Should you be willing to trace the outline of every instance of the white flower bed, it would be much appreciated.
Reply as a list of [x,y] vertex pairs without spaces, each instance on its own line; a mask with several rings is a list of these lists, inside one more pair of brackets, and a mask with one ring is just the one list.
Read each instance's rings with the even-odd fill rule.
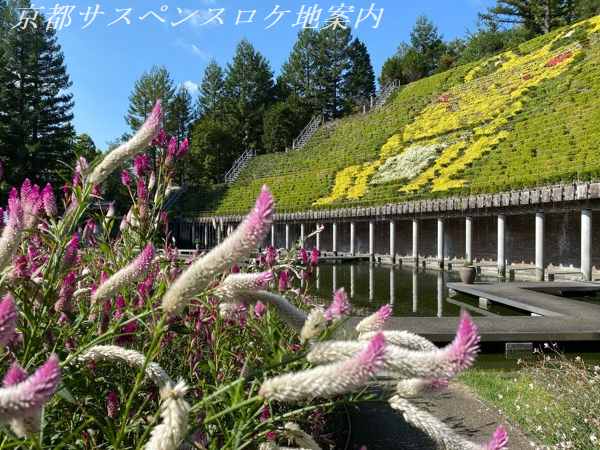
[[438,156],[439,152],[448,146],[444,144],[437,143],[428,145],[413,145],[400,154],[391,158],[387,159],[374,176],[370,183],[373,184],[381,184],[394,181],[409,180],[415,177],[432,164]]

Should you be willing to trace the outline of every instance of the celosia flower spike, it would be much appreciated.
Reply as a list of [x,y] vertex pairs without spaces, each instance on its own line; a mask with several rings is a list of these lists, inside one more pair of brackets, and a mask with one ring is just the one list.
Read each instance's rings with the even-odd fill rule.
[[101,300],[112,297],[123,287],[131,284],[146,276],[154,257],[154,247],[149,243],[136,258],[131,263],[114,274],[107,280],[99,286],[92,296],[92,302],[95,303]]
[[96,185],[100,184],[106,180],[110,174],[123,165],[128,160],[148,147],[159,132],[162,116],[162,112],[160,100],[157,101],[150,115],[146,121],[130,140],[110,152],[94,169],[89,178],[90,183]]
[[360,333],[372,332],[376,332],[380,331],[383,326],[392,313],[392,309],[391,305],[387,304],[382,306],[378,311],[362,320],[356,327],[356,331]]
[[150,439],[143,449],[147,450],[178,450],[180,446],[187,434],[189,417],[190,406],[184,399],[188,389],[186,383],[180,380],[175,386],[170,383],[160,389],[161,402],[160,407],[162,422],[152,430]]
[[17,312],[13,297],[9,294],[7,294],[0,303],[0,347],[4,347],[15,335],[15,331],[17,318]]
[[52,355],[45,364],[38,368],[35,373],[20,383],[0,389],[0,421],[6,421],[27,415],[33,409],[42,407],[50,398],[56,390],[60,381],[60,368],[58,359],[56,355]]
[[[41,408],[34,408],[34,409],[23,414],[22,416],[13,418],[8,421],[11,429],[17,436],[22,438],[39,432],[41,424]],[[5,387],[13,386],[26,380],[28,376],[27,372],[16,362],[14,362],[4,376],[2,384]]]
[[382,334],[377,334],[364,350],[352,358],[339,362],[276,377],[265,381],[260,388],[259,394],[266,399],[287,402],[296,402],[320,397],[327,398],[341,394],[354,391],[366,385],[369,380],[376,374],[382,364],[385,347],[385,339]]
[[329,307],[325,312],[325,318],[330,321],[339,319],[350,312],[350,308],[351,309],[349,300],[344,288],[340,288],[335,292],[332,303]]
[[274,276],[272,272],[268,271],[267,272],[253,273],[233,273],[227,276],[223,281],[213,292],[214,296],[226,302],[233,302],[237,301],[244,295],[246,291],[250,290],[263,289],[273,280]]
[[[407,331],[383,331],[386,340],[389,344],[415,351],[433,351],[438,349],[435,344],[423,337]],[[374,336],[375,332],[367,332],[359,334],[359,340],[369,340]]]
[[56,216],[57,212],[58,212],[55,198],[53,189],[50,183],[47,183],[42,192],[42,201],[45,213],[48,217],[52,217]]
[[502,450],[508,448],[508,434],[505,428],[501,424],[495,431],[492,436],[492,438],[485,448],[485,450]]
[[167,291],[162,302],[162,307],[167,314],[175,313],[185,306],[193,296],[202,291],[215,276],[226,270],[241,259],[247,257],[264,239],[268,231],[272,218],[274,203],[274,199],[267,187],[263,186],[254,208],[236,230],[232,233],[218,246],[189,266]]
[[319,307],[312,309],[309,313],[307,317],[302,326],[300,333],[300,340],[304,342],[308,341],[320,335],[323,330],[327,327],[327,320],[325,317],[325,313],[323,309]]
[[307,317],[305,313],[299,309],[285,298],[277,294],[271,292],[260,290],[256,290],[254,291],[246,291],[244,295],[248,301],[259,301],[259,300],[268,305],[272,305],[277,311],[279,316],[288,326],[297,331],[301,330],[307,319]]
[[26,379],[28,375],[26,371],[20,366],[18,362],[14,362],[5,374],[2,383],[3,387],[11,386],[22,382]]
[[24,225],[24,214],[22,204],[14,187],[9,194],[8,205],[8,221],[2,232],[0,239],[0,271],[2,271],[10,262],[20,243],[22,232]]

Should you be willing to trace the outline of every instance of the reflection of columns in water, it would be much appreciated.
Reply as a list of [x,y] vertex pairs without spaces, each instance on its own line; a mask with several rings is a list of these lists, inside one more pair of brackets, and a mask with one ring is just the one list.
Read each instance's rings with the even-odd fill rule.
[[418,272],[417,270],[413,270],[412,275],[412,284],[413,306],[413,312],[416,313],[418,308]]
[[209,248],[209,236],[208,231],[209,233],[209,227],[207,223],[205,223],[204,228],[204,246],[206,249]]
[[394,267],[391,267],[389,273],[389,291],[390,289],[389,296],[389,301],[390,305],[394,305],[395,301],[395,272],[393,268]]
[[302,223],[300,225],[300,240],[302,241],[302,245],[304,248],[305,232],[305,225],[306,224]]
[[443,307],[444,285],[444,273],[442,272],[438,272],[437,279],[437,316],[442,318],[443,314]]
[[319,290],[320,288],[320,267],[318,266],[317,265],[315,273],[316,283],[316,289]]
[[337,222],[333,222],[332,227],[332,251],[335,253],[337,253]]
[[332,279],[333,291],[334,293],[337,289],[337,267],[338,266],[334,265],[332,267]]
[[[320,251],[321,243],[321,233],[317,233],[316,236],[316,249]],[[321,225],[317,223],[316,226],[316,230],[318,230],[320,226]]]
[[369,264],[369,301],[373,301],[374,297],[374,275],[373,266]]
[[356,266],[352,265],[350,267],[350,298],[354,298],[355,288],[355,267]]
[[290,226],[287,222],[285,225],[285,249],[290,249]]
[[275,226],[273,223],[271,226],[271,246],[274,247],[275,247]]

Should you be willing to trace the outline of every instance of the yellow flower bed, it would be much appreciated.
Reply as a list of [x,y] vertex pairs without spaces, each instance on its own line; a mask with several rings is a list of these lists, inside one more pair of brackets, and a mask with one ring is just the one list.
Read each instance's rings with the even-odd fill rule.
[[354,178],[358,175],[361,165],[357,165],[355,166],[350,166],[337,173],[333,190],[329,196],[321,198],[314,203],[315,206],[321,206],[333,203],[345,197],[348,191],[353,185]]
[[347,198],[353,200],[357,200],[361,198],[365,195],[367,188],[368,182],[370,178],[376,171],[380,165],[380,161],[377,161],[373,163],[366,163],[362,165],[362,169],[356,174],[354,185],[348,189]]

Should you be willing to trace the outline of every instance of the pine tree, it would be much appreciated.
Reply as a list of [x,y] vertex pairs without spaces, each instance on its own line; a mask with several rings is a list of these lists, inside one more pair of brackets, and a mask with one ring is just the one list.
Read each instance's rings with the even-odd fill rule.
[[204,72],[196,108],[196,116],[199,118],[209,114],[216,114],[222,112],[224,96],[224,74],[222,68],[218,65],[216,61],[212,60],[207,66]]
[[[440,56],[444,53],[445,47],[442,38],[439,33],[436,26],[429,19],[424,16],[419,16],[410,35],[410,40],[411,46],[419,56],[419,58],[423,63],[426,76],[432,74],[438,67]],[[411,57],[415,57],[408,52]]]
[[518,24],[535,34],[544,34],[555,28],[573,22],[577,17],[577,2],[573,0],[497,0],[497,4],[486,12],[479,15],[483,20],[502,25],[507,25],[512,26]]
[[357,38],[349,45],[349,69],[344,77],[343,94],[346,101],[348,111],[355,104],[368,99],[375,94],[375,77],[369,53],[365,44]]
[[165,131],[170,134],[174,134],[177,130],[170,119],[170,109],[176,90],[172,79],[167,69],[163,66],[155,66],[148,72],[143,73],[139,80],[135,82],[133,90],[129,98],[129,107],[125,119],[132,131],[137,130],[143,123],[149,115],[153,107],[156,100],[160,99],[165,113],[163,117]]
[[[72,95],[67,92],[71,84],[66,68],[63,54],[55,33],[47,24],[42,15],[38,16],[34,26],[29,26],[25,29],[11,27],[19,21],[14,9],[9,12],[4,8],[4,14],[2,64],[0,68],[0,96],[0,154],[4,155],[10,168],[7,172],[8,181],[13,184],[27,176],[38,181],[60,182],[66,171],[65,164],[72,164],[74,159],[72,144],[74,132],[71,122],[73,104]],[[21,1],[14,5],[19,8],[29,8],[29,2]]]
[[273,73],[266,59],[246,40],[242,40],[238,45],[232,62],[228,64],[225,82],[226,104],[226,110],[231,121],[232,129],[236,131],[236,140],[241,146],[239,153],[250,148],[259,149],[262,141],[264,113],[274,100],[274,94]]
[[192,100],[189,93],[185,87],[180,87],[173,99],[169,108],[169,122],[166,127],[171,130],[179,142],[180,142],[188,136],[192,119],[193,112],[192,109]]

